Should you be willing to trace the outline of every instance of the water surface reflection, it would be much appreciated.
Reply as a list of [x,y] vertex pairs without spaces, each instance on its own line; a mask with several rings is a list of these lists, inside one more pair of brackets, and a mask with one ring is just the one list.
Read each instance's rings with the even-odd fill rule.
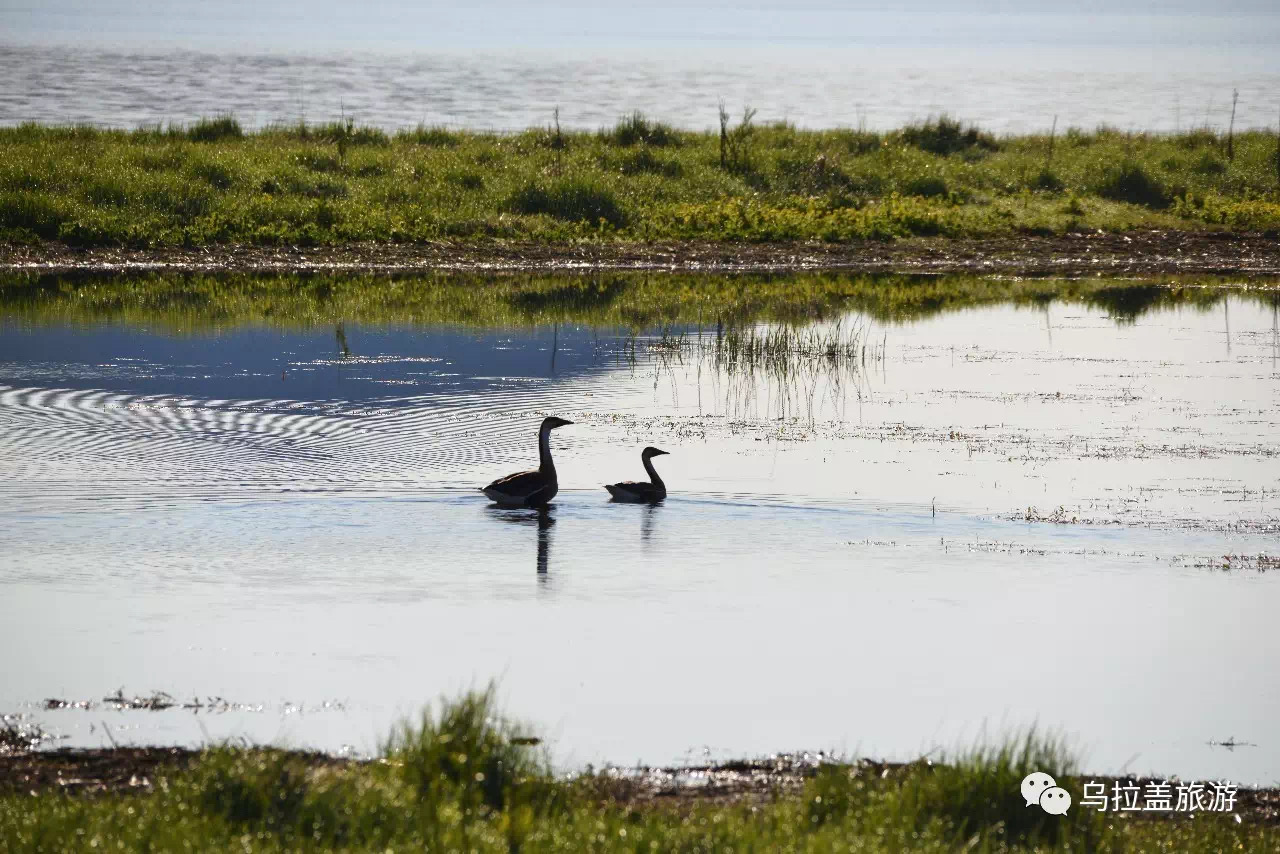
[[536,527],[536,573],[540,582],[544,582],[548,579],[552,527],[555,523],[554,504],[532,509],[513,509],[491,505],[488,509],[496,517],[506,522],[528,527]]
[[[179,716],[130,717],[123,739],[195,742],[228,736],[370,750],[393,720],[434,696],[500,677],[514,713],[547,724],[562,761],[673,761],[692,744],[713,743],[740,754],[819,746],[905,758],[997,722],[1061,727],[1082,745],[1090,768],[1266,781],[1278,755],[1264,737],[1278,696],[1268,643],[1280,587],[1259,561],[1280,533],[1276,306],[1267,293],[1157,288],[1117,294],[1110,283],[1033,283],[1010,303],[1008,284],[816,280],[731,286],[719,319],[689,283],[499,283],[478,292],[423,287],[370,306],[371,291],[330,283],[321,322],[272,325],[226,312],[257,303],[190,281],[183,315],[77,284],[0,291],[0,583],[0,643],[20,652],[0,664],[0,704],[9,709],[48,697],[102,696],[118,687],[223,696],[246,704],[341,699],[343,712],[287,717],[238,711],[197,725]],[[490,508],[477,487],[528,462],[537,421],[553,412],[578,423],[571,435],[552,435],[562,491],[545,511]],[[640,447],[672,450],[662,471],[671,494],[661,505],[612,504],[602,485],[634,472]],[[85,745],[102,738],[74,711],[40,711],[45,723]],[[1227,754],[1206,745],[1231,734],[1260,746]],[[303,282],[278,297],[316,307]],[[1226,659],[1209,636],[1241,638]],[[432,301],[453,311],[453,323],[430,316]],[[410,307],[415,320],[377,318]],[[98,299],[104,318],[80,315]]]

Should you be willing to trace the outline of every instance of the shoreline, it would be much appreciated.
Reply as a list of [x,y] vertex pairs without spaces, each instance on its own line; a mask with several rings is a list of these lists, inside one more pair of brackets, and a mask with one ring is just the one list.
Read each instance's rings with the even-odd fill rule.
[[[758,805],[800,796],[806,785],[826,769],[846,770],[850,776],[881,780],[902,779],[912,774],[930,772],[936,764],[924,757],[907,763],[861,758],[837,759],[808,753],[728,760],[682,766],[611,766],[587,770],[561,779],[564,785],[586,785],[600,803],[630,809],[686,808],[701,805],[717,806]],[[73,797],[114,797],[145,796],[164,786],[156,781],[193,770],[206,755],[204,750],[170,746],[119,746],[108,748],[58,748],[0,753],[0,797],[19,795],[34,797],[55,793]],[[254,746],[240,752],[295,760],[311,770],[340,775],[378,765],[382,760],[338,757],[315,751]],[[1280,787],[1239,786],[1234,813],[1241,822],[1280,827]],[[1105,775],[1078,774],[1061,778],[1077,789],[1085,781],[1117,782],[1145,789],[1148,784],[1181,781],[1177,776],[1161,780],[1128,774]],[[1151,821],[1188,820],[1188,815],[1173,811],[1118,812],[1122,818]]]
[[393,273],[438,272],[588,272],[633,271],[733,273],[781,273],[811,271],[938,274],[951,273],[1067,278],[1100,275],[1216,274],[1255,277],[1280,275],[1280,238],[1263,233],[1148,230],[1125,233],[1100,232],[979,239],[909,238],[889,242],[865,241],[841,244],[813,242],[743,243],[698,241],[545,243],[516,241],[399,243],[357,243],[309,246],[270,246],[246,244],[220,244],[191,248],[75,247],[53,241],[31,245],[0,243],[0,271],[50,274],[358,272]]
[[[802,796],[806,785],[822,772],[833,768],[871,780],[901,780],[913,774],[929,773],[936,765],[925,757],[911,762],[891,762],[865,758],[832,760],[820,754],[780,754],[766,757],[667,767],[613,765],[561,778],[564,786],[586,786],[599,804],[633,810],[686,809],[699,806],[757,806]],[[206,751],[180,747],[116,747],[108,748],[64,748],[0,753],[0,797],[19,795],[34,797],[51,794],[88,798],[145,796],[167,785],[157,781],[194,770],[204,757]],[[1242,823],[1280,828],[1280,787],[1239,787],[1233,815]],[[374,766],[381,760],[336,757],[322,752],[254,746],[242,752],[291,759],[314,771],[340,775]],[[1134,785],[1144,790],[1148,784],[1178,781],[1177,777],[1163,780],[1127,774],[1109,775],[1079,774],[1061,779],[1078,790],[1083,781],[1098,781]],[[1120,819],[1147,821],[1187,821],[1191,816],[1177,811],[1117,811]]]

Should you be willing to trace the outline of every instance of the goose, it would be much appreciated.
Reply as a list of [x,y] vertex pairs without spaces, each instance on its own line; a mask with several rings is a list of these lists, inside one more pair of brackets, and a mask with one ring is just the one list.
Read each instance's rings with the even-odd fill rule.
[[574,423],[555,416],[544,418],[539,429],[538,437],[540,464],[538,469],[515,473],[494,481],[481,490],[487,497],[501,506],[514,507],[543,507],[558,493],[558,478],[550,452],[549,441],[550,430]]
[[652,465],[651,459],[656,456],[670,453],[650,446],[641,451],[642,463],[652,482],[644,482],[628,481],[605,486],[615,501],[644,503],[660,501],[665,498],[667,493],[665,485]]

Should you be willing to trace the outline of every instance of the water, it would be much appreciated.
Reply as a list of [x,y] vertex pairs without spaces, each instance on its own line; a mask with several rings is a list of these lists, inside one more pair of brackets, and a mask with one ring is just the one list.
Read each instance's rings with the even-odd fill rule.
[[[870,355],[839,364],[796,358],[775,367],[726,362],[709,327],[673,338],[566,324],[528,329],[388,323],[298,328],[70,322],[9,307],[0,326],[0,609],[0,710],[26,712],[71,744],[198,743],[227,737],[370,753],[394,721],[432,699],[498,678],[507,709],[542,726],[558,762],[675,762],[693,750],[723,757],[806,747],[901,759],[1034,723],[1067,734],[1096,773],[1126,770],[1270,784],[1280,749],[1268,736],[1277,701],[1273,623],[1280,576],[1264,569],[1280,527],[1280,456],[1276,453],[1279,338],[1273,305],[1237,291],[1215,304],[1156,308],[1131,319],[1076,302],[1051,301],[1036,310],[1001,304],[893,323],[848,314],[812,328],[862,338]],[[562,490],[549,514],[493,509],[475,489],[536,459],[533,431],[544,412],[576,421],[553,434]],[[217,714],[40,708],[44,698],[97,701],[123,685],[127,693],[225,699]],[[600,483],[642,476],[637,451],[648,443],[672,452],[656,461],[672,493],[659,507],[610,504]],[[1233,737],[1257,744],[1229,751],[1208,742]]]
[[736,114],[745,103],[758,108],[760,121],[786,119],[807,127],[860,126],[884,130],[946,111],[997,132],[1048,131],[1056,115],[1058,129],[1109,124],[1124,130],[1170,131],[1205,125],[1226,130],[1233,88],[1240,92],[1235,128],[1275,127],[1280,87],[1280,12],[1267,0],[1220,3],[1212,11],[1193,3],[1101,2],[1065,15],[1058,4],[942,3],[922,0],[889,8],[877,3],[783,5],[708,1],[666,8],[609,2],[586,5],[482,3],[460,9],[424,4],[384,4],[379,11],[329,2],[310,5],[305,16],[283,4],[171,4],[162,15],[146,4],[124,2],[0,9],[6,24],[0,56],[0,124],[85,122],[126,128],[232,112],[247,126],[350,118],[391,130],[426,123],[500,131],[547,125],[556,107],[566,127],[595,129],[634,109],[695,130],[714,126],[721,99]]

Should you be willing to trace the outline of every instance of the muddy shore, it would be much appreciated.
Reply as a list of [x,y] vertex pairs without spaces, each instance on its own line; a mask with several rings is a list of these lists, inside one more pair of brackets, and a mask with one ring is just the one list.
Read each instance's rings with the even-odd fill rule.
[[[781,754],[774,757],[665,768],[607,768],[588,773],[592,791],[601,803],[632,808],[683,808],[700,804],[762,803],[798,793],[822,764],[815,755]],[[200,759],[199,751],[175,747],[121,747],[100,749],[71,749],[24,751],[0,755],[0,796],[57,792],[75,796],[124,796],[150,793],[161,778],[188,770]],[[1280,788],[1240,788],[1233,813],[1242,821],[1280,826]],[[850,774],[882,778],[927,770],[929,762],[893,763],[862,759],[843,765]],[[369,761],[331,756],[321,753],[291,750],[291,755],[314,769],[342,770]],[[1187,814],[1148,812],[1118,814],[1128,820],[1188,820]],[[1102,780],[1145,787],[1151,780],[1139,777],[1098,775],[1074,780]]]
[[1256,233],[1143,231],[1122,234],[1095,232],[1046,237],[1026,236],[983,240],[908,239],[894,242],[761,244],[713,243],[588,243],[569,245],[500,242],[484,243],[364,244],[307,247],[285,246],[219,245],[195,248],[77,248],[55,243],[35,245],[0,244],[0,270],[47,273],[214,272],[331,272],[336,271],[406,273],[432,271],[665,270],[687,272],[781,272],[824,269],[872,273],[960,273],[1041,276],[1200,274],[1263,276],[1280,274],[1280,236]]

